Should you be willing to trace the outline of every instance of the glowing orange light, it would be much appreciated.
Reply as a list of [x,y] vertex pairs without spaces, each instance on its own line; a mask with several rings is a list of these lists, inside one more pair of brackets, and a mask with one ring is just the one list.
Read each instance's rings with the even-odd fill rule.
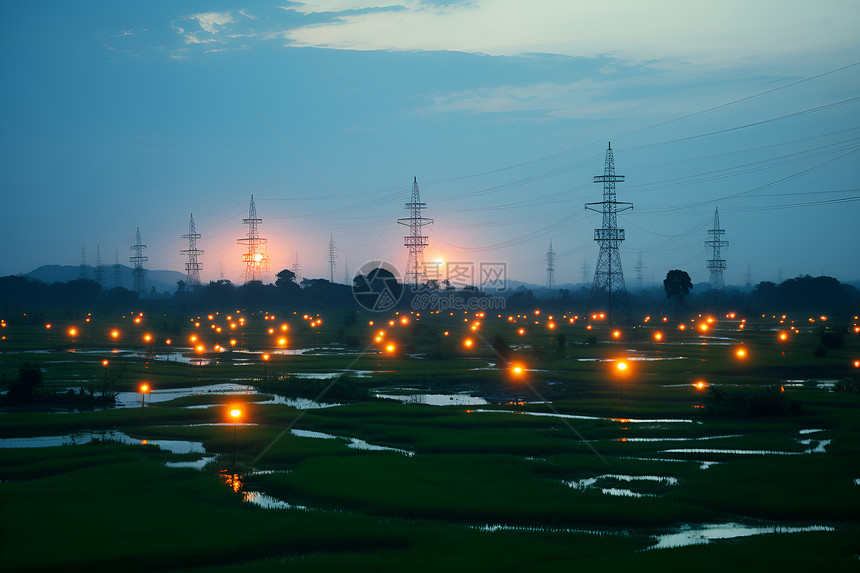
[[538,316],[540,315],[540,310],[538,309],[537,308],[534,312],[535,315]]
[[683,331],[684,330],[686,329],[686,325],[684,324],[680,324],[678,328]]
[[75,328],[71,328],[68,330],[68,334],[71,336],[75,336],[77,335],[77,331]]
[[550,329],[555,329],[555,323],[551,322],[547,324],[547,327]]
[[662,321],[664,322],[664,323],[668,321],[668,317],[663,317]]
[[389,344],[386,348],[386,350],[387,352],[392,353],[394,352],[396,347],[395,346],[394,344]]
[[409,322],[409,321],[408,317],[405,317],[405,316],[400,319],[400,323],[403,325],[407,325]]
[[236,408],[232,409],[231,408],[230,415],[234,420],[235,420],[241,417],[242,413],[240,409]]
[[267,361],[270,359],[270,355],[268,353],[264,353],[262,356],[262,360]]
[[605,318],[605,313],[599,313],[598,318],[603,319]]
[[[237,324],[234,322],[229,324],[231,329],[235,329],[237,328]],[[220,327],[219,330],[220,332]]]
[[205,348],[203,345],[199,345],[196,347],[196,351],[199,353],[200,353],[204,352]]
[[195,322],[194,325],[197,328],[201,327],[200,326],[200,322]]
[[102,361],[102,365],[106,367],[107,365],[108,367],[109,361],[106,359]]
[[470,339],[466,339],[463,344],[464,344],[465,347],[470,348],[472,347],[473,343],[474,342]]
[[282,331],[286,332],[288,329],[288,325],[285,323],[286,324],[282,324],[280,328],[281,328]]
[[518,329],[518,335],[524,335],[525,333],[525,329],[523,328]]
[[520,365],[513,365],[511,369],[512,373],[516,375],[520,375],[526,370]]
[[135,325],[136,324],[140,324],[141,320],[141,318],[140,317],[136,317],[134,320]]
[[619,361],[616,365],[616,368],[620,371],[626,371],[628,367],[627,363],[623,361]]
[[151,390],[150,389],[149,385],[144,383],[139,386],[139,392],[142,393],[147,393]]
[[745,358],[747,354],[745,349],[741,348],[736,351],[736,356],[741,359]]
[[781,332],[779,335],[779,339],[785,341],[783,340],[787,340],[788,336],[788,334],[784,332]]
[[149,342],[153,339],[152,338],[151,334],[147,334],[149,333],[145,334],[143,338],[145,342]]
[[654,333],[654,338],[656,341],[660,341],[662,339],[663,335],[661,332],[658,332]]
[[592,314],[592,317],[591,315],[592,320],[596,320],[598,318],[597,314]]
[[860,360],[855,360],[854,363],[854,367],[856,368],[860,368]]
[[278,340],[278,344],[281,346],[282,346],[286,345],[287,341],[286,338],[281,338]]
[[449,336],[449,331],[446,331],[442,334],[445,336]]
[[618,338],[621,336],[621,332],[617,330],[615,331],[613,331],[612,336],[617,339]]
[[592,325],[587,325],[586,328],[588,330],[592,330]]
[[703,332],[707,332],[709,328],[709,327],[707,324],[703,323],[701,325],[700,323],[699,329]]
[[235,339],[231,339],[230,341],[230,345],[232,346],[236,346],[237,342]]
[[705,382],[700,380],[701,381],[698,381],[693,384],[696,388],[700,390],[704,389],[707,385]]
[[172,340],[171,339],[167,339],[166,338],[165,343],[168,345],[172,344]]
[[192,343],[197,341],[198,337],[196,335],[192,335],[190,338],[190,340]]

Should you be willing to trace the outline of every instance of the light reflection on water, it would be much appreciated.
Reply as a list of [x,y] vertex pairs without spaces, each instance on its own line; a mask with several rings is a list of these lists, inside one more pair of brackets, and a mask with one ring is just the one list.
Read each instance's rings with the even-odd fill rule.
[[347,447],[355,449],[374,451],[390,451],[402,454],[411,457],[416,453],[408,450],[373,444],[357,438],[339,436],[315,431],[296,429],[291,429],[291,433],[298,437],[325,439],[338,439],[347,441]]
[[657,495],[633,491],[632,489],[611,487],[601,487],[598,483],[613,480],[631,483],[641,481],[659,483],[663,485],[671,486],[678,485],[679,481],[676,477],[644,475],[639,476],[620,474],[606,474],[590,478],[586,478],[579,480],[563,481],[564,484],[571,488],[583,491],[591,489],[599,489],[604,495],[609,495],[627,497],[657,497]]
[[486,399],[465,394],[438,394],[416,393],[399,394],[383,392],[379,391],[372,395],[377,398],[395,400],[405,404],[420,404],[438,406],[465,406],[488,405],[489,403]]
[[550,417],[568,419],[595,420],[601,420],[614,421],[624,423],[693,423],[694,421],[690,419],[634,419],[606,417],[583,415],[566,414],[543,412],[517,411],[508,410],[476,409],[466,411],[469,413],[509,413],[534,416]]
[[736,523],[726,523],[722,524],[705,524],[694,526],[684,526],[678,532],[659,535],[655,544],[647,548],[647,550],[670,548],[709,543],[714,540],[766,534],[825,531],[830,532],[836,530],[832,527],[816,525],[811,526],[793,527],[776,525],[766,526],[753,526]]
[[202,443],[198,442],[175,440],[154,440],[133,438],[124,433],[115,431],[107,432],[85,432],[54,436],[45,436],[21,438],[10,438],[0,439],[0,448],[34,448],[55,447],[71,445],[81,445],[89,443],[95,440],[102,440],[131,445],[153,445],[163,450],[176,454],[199,453],[206,453]]

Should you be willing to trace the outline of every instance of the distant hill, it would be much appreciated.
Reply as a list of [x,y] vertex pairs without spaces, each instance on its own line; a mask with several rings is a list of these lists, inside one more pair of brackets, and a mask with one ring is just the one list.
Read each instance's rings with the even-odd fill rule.
[[[22,275],[49,284],[56,282],[65,282],[81,278],[81,267],[70,265],[43,265],[30,272]],[[145,279],[147,291],[151,291],[153,285],[160,294],[165,291],[172,293],[176,291],[178,280],[185,280],[186,275],[177,271],[163,270],[152,270],[146,269]],[[124,265],[120,265],[120,285],[114,285],[114,265],[103,265],[102,269],[103,273],[103,285],[106,290],[119,286],[129,289],[133,288],[133,269]],[[95,267],[87,265],[86,270],[86,279],[96,280],[96,271]]]

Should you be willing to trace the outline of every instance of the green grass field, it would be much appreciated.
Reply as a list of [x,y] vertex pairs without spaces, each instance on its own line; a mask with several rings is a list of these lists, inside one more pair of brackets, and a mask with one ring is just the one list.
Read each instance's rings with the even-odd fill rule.
[[[503,571],[599,570],[628,565],[651,569],[744,570],[857,570],[860,541],[860,393],[831,390],[835,380],[857,380],[860,339],[850,318],[845,346],[816,356],[821,317],[770,317],[670,320],[654,317],[633,328],[616,329],[568,316],[391,315],[325,316],[295,314],[182,317],[79,316],[4,319],[0,375],[8,388],[23,364],[37,365],[44,379],[43,402],[29,407],[7,403],[0,417],[0,439],[117,431],[131,437],[131,444],[99,439],[86,444],[38,448],[0,448],[1,563],[6,571],[106,570],[152,571],[438,570],[444,568]],[[790,527],[818,526],[827,530],[738,537],[678,548],[647,550],[662,534],[717,523]],[[50,394],[72,388],[134,393],[143,381],[155,391],[143,407],[65,411],[50,404]],[[373,398],[372,391],[386,388],[431,393],[467,392],[490,399],[485,406],[435,406]],[[231,382],[259,393],[200,392],[160,398],[159,392]],[[340,406],[303,410],[269,400],[274,395],[320,399]],[[243,500],[248,492],[262,493],[302,509],[267,509]],[[164,440],[194,442],[207,453],[172,453],[151,444]],[[492,348],[500,336],[511,351],[506,360],[525,369],[516,375]],[[202,470],[166,466],[214,457]],[[230,409],[241,409],[241,425],[230,424]],[[192,350],[191,335],[205,341],[203,351]],[[359,439],[380,450],[351,447]],[[183,353],[207,365],[177,360]]]

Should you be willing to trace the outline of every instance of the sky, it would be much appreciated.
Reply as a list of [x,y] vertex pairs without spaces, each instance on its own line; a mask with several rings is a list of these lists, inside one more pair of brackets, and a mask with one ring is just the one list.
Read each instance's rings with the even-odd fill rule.
[[338,283],[369,261],[386,260],[406,272],[403,219],[416,176],[429,219],[426,261],[506,265],[508,279],[545,284],[549,243],[555,253],[556,284],[590,282],[600,246],[592,238],[602,219],[584,204],[602,200],[602,186],[592,178],[603,173],[606,148],[611,143],[619,182],[616,199],[634,204],[617,218],[627,237],[620,249],[627,287],[660,282],[671,268],[686,270],[694,282],[708,281],[706,240],[717,208],[724,234],[727,285],[823,274],[845,281],[860,279],[860,6],[856,0],[594,1],[531,0],[223,1],[148,2],[105,0],[78,2],[5,1],[0,26],[0,189],[2,210],[0,276],[30,272],[42,264],[121,263],[128,265],[138,227],[150,269],[184,270],[189,218],[193,213],[203,255],[201,279],[242,281],[242,239],[252,194],[271,261],[268,278],[299,261],[306,277],[328,277],[328,240],[334,239]]

